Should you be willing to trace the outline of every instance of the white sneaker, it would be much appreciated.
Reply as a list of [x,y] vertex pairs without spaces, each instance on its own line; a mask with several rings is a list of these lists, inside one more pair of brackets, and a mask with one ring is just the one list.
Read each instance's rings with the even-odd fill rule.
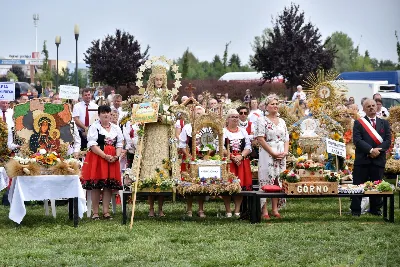
[[240,217],[240,213],[235,213],[235,215],[234,213],[235,217]]
[[232,213],[230,212],[228,213],[226,213],[226,217],[229,218],[233,217],[232,216]]

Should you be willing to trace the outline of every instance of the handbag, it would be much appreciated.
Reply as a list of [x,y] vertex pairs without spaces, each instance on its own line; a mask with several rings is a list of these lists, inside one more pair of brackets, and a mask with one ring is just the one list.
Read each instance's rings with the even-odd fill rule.
[[282,188],[280,186],[276,185],[263,185],[261,189],[265,192],[281,192]]

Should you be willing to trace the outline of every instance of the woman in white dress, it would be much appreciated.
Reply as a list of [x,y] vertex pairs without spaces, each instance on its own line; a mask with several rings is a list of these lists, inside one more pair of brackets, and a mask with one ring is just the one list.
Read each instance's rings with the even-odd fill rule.
[[[258,174],[260,190],[265,185],[277,185],[281,186],[280,173],[286,169],[286,157],[288,153],[289,143],[289,136],[285,121],[278,117],[279,100],[275,94],[267,97],[265,101],[266,109],[266,116],[258,118],[255,127],[255,135],[260,145],[259,160],[259,167]],[[278,218],[282,218],[277,210],[285,203],[285,199],[276,199],[272,199],[272,215]],[[267,220],[270,218],[268,212],[266,199],[261,199],[262,213],[262,217]]]

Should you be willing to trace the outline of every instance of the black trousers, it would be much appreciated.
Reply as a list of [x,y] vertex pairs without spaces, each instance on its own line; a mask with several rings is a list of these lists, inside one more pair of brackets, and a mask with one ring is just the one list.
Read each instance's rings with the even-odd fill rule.
[[[384,172],[384,167],[377,166],[372,164],[367,165],[358,165],[354,166],[353,173],[353,185],[359,185],[368,181],[373,181],[382,180]],[[380,211],[382,204],[382,197],[374,196],[369,197],[370,203],[370,212],[373,213]],[[352,197],[351,205],[350,207],[353,213],[357,213],[357,214],[361,213],[361,197]]]

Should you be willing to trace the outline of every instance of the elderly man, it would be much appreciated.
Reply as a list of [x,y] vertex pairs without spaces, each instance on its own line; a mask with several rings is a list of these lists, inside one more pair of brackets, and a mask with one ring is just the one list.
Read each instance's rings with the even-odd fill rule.
[[216,111],[219,105],[218,106],[218,101],[215,99],[213,98],[209,100],[208,103],[208,109],[209,109],[214,112],[215,111]]
[[118,112],[118,125],[121,120],[126,114],[127,113],[122,110],[122,96],[119,94],[114,94],[113,103],[113,104],[111,108],[113,110],[117,110]]
[[79,135],[81,138],[81,148],[82,150],[87,148],[87,132],[88,128],[93,121],[97,114],[98,105],[92,102],[91,99],[92,97],[90,89],[83,89],[82,94],[82,99],[84,100],[74,105],[72,116],[75,122],[78,127]]
[[[353,142],[356,148],[355,153],[355,159],[353,173],[353,184],[358,185],[368,181],[373,181],[382,180],[386,161],[386,152],[389,148],[391,143],[391,134],[389,124],[386,120],[381,119],[376,116],[377,105],[375,101],[371,99],[366,99],[363,103],[363,109],[366,115],[365,117],[362,117],[354,122],[353,131]],[[375,196],[370,197],[370,208],[369,212],[374,215],[381,215],[382,198]],[[361,212],[361,197],[352,197],[351,208],[353,216],[360,216]]]
[[306,95],[303,91],[302,89],[303,89],[301,85],[298,85],[297,87],[297,91],[293,94],[292,101],[294,101],[298,99],[298,100],[302,100],[305,101],[306,99]]

